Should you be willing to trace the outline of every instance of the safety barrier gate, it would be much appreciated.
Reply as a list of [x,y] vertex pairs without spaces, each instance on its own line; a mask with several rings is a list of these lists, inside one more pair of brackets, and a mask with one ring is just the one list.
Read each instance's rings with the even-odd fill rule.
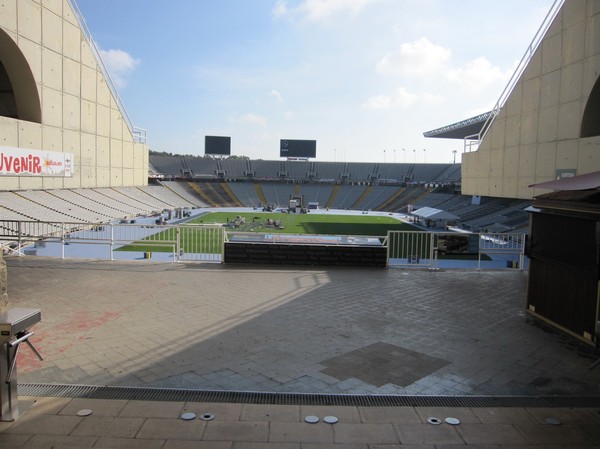
[[222,262],[223,246],[226,238],[225,229],[217,225],[159,224],[117,223],[105,224],[73,223],[57,223],[30,221],[0,221],[0,237],[7,252],[20,255],[27,254],[60,257],[82,257],[100,259],[149,259],[174,262],[183,261]]
[[410,231],[390,231],[385,241],[388,255],[388,266],[395,267],[436,269],[440,268],[495,269],[501,268],[524,269],[526,264],[525,255],[525,234],[509,233],[445,233]]
[[[216,225],[190,224],[160,224],[124,223],[100,224],[78,223],[58,223],[31,221],[6,221],[0,221],[0,241],[5,253],[20,255],[26,254],[56,257],[107,259],[149,259],[168,262],[193,261],[219,263],[223,262],[224,247],[228,234],[224,227]],[[390,231],[386,237],[378,238],[387,249],[387,266],[394,267],[438,269],[436,268],[495,269],[502,268],[523,269],[526,262],[524,252],[525,234],[487,233],[483,234],[465,233],[445,233],[410,231]]]

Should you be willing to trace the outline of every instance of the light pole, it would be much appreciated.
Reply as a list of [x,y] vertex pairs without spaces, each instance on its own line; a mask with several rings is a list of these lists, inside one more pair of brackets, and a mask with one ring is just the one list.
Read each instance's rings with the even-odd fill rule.
[[393,153],[393,162],[396,163],[396,151],[394,148]]
[[453,164],[457,163],[456,162],[456,156],[457,150],[452,150],[453,156]]
[[385,164],[386,160],[386,150],[383,150],[383,161]]
[[406,153],[404,148],[402,149],[403,153],[403,163],[406,163]]
[[414,161],[415,164],[416,162],[416,149],[413,149]]
[[424,163],[426,163],[426,149],[423,149],[424,155]]

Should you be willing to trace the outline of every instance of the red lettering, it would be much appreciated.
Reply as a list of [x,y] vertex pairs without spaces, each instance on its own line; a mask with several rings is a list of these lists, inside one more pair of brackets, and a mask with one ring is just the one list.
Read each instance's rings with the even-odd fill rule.
[[21,157],[20,162],[22,171],[26,171],[31,173],[30,165],[31,157],[32,159],[31,153],[30,155]]
[[64,162],[48,159],[44,159],[31,153],[23,156],[10,156],[6,153],[0,152],[0,173],[11,174],[18,174],[29,173],[38,175],[43,173],[44,167],[64,167]]
[[31,172],[36,174],[40,174],[42,171],[41,161],[40,157],[36,156],[34,156],[32,162],[32,168]]
[[4,171],[10,172],[14,169],[12,169],[13,157],[7,157],[6,155],[2,154],[2,165],[1,169]]

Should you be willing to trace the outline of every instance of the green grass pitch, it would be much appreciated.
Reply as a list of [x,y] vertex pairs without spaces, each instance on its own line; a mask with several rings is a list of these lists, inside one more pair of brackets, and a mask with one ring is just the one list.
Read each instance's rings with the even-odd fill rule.
[[[299,214],[252,212],[215,212],[202,215],[187,223],[189,224],[212,224],[223,225],[230,223],[229,232],[277,233],[319,235],[344,235],[386,237],[388,230],[412,231],[419,230],[411,225],[388,216],[368,215]],[[202,230],[195,231],[191,226],[183,231],[182,240],[182,249],[187,253],[217,253],[221,252],[222,242],[220,238],[198,238]],[[121,251],[168,252],[173,251],[173,247],[159,242],[175,240],[174,229],[168,229],[152,236],[153,244],[143,240],[117,249]],[[280,221],[280,226],[276,228],[266,224],[268,219]],[[239,218],[243,218],[244,223],[240,223]],[[237,221],[238,226],[232,225]]]
[[[235,231],[298,234],[334,235],[373,236],[386,236],[388,230],[417,230],[417,228],[388,216],[378,216],[366,214],[360,215],[306,214],[299,214],[252,212],[237,213],[216,212],[198,217],[189,223],[218,224],[224,224],[235,221],[237,217],[243,217],[246,223],[231,229]],[[281,228],[274,228],[266,225],[268,219],[281,221]]]

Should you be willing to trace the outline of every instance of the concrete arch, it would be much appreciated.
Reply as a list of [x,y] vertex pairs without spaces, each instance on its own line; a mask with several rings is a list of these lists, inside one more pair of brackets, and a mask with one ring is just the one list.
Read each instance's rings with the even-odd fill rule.
[[582,119],[580,134],[580,137],[584,138],[587,137],[600,136],[600,75],[594,85],[588,98]]
[[17,45],[13,40],[4,30],[0,29],[0,81],[5,88],[5,92],[0,98],[0,102],[3,103],[0,107],[0,115],[6,115],[18,119],[32,122],[41,123],[42,121],[41,105],[40,98],[34,76],[27,60]]

